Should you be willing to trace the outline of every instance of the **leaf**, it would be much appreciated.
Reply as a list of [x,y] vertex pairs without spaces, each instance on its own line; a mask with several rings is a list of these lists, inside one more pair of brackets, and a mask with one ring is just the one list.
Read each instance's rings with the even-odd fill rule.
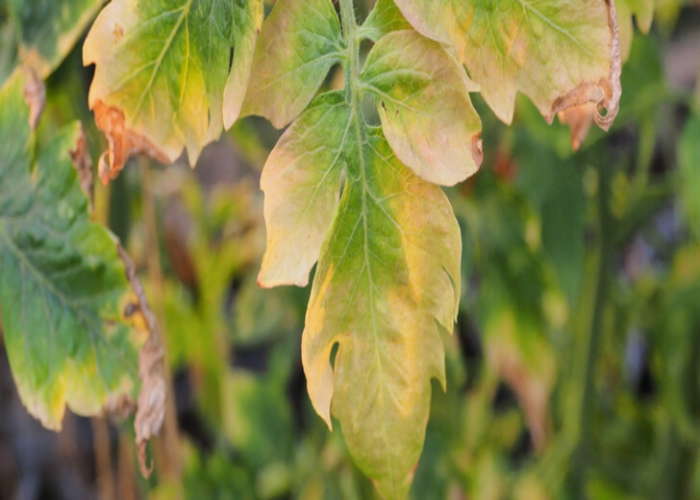
[[307,286],[309,277],[309,272],[318,259],[321,247],[333,219],[339,198],[343,171],[346,167],[344,149],[350,134],[350,111],[343,91],[321,94],[295,123],[285,132],[266,162],[261,179],[261,187],[265,194],[265,217],[268,235],[267,246],[258,280],[261,285],[267,288],[282,285]]
[[17,30],[19,37],[20,58],[24,66],[28,67],[41,79],[46,79],[68,54],[93,18],[102,4],[103,0],[8,0],[8,10]]
[[224,91],[224,124],[227,131],[239,117],[248,86],[248,82],[250,77],[258,34],[263,21],[264,14],[263,3],[258,0],[235,0],[233,4],[233,46],[235,51],[230,74]]
[[[412,30],[393,32],[380,39],[369,56],[364,73],[359,70],[359,41],[389,28],[369,25],[357,29],[351,4],[343,2],[345,41],[341,41],[338,18],[329,0],[301,3],[297,0],[279,0],[264,27],[256,51],[255,71],[243,111],[258,105],[258,111],[279,127],[301,114],[281,138],[265,166],[261,183],[264,193],[268,244],[259,278],[261,286],[288,284],[306,285],[311,268],[318,261],[302,339],[302,357],[310,398],[317,413],[331,426],[331,415],[339,420],[350,454],[363,472],[373,480],[382,498],[397,499],[406,497],[424,441],[430,405],[431,379],[436,378],[445,386],[444,350],[439,332],[453,328],[459,298],[460,230],[449,203],[440,188],[421,179],[394,154],[381,129],[367,126],[359,105],[364,97],[389,98],[402,116],[387,113],[383,124],[398,150],[407,137],[423,142],[413,156],[401,151],[425,177],[464,177],[474,170],[473,138],[481,128],[469,99],[470,82],[456,61],[436,43],[422,38]],[[343,63],[347,88],[313,97],[334,62]],[[435,136],[431,126],[444,128],[448,141]],[[435,169],[426,168],[431,157],[443,161]],[[427,119],[422,129],[417,117]],[[442,151],[446,147],[455,147],[455,152]]]
[[[445,384],[443,348],[437,325],[450,329],[455,317],[459,294],[459,262],[461,249],[459,229],[447,199],[440,189],[417,178],[395,158],[379,130],[366,128],[351,114],[351,136],[346,147],[347,177],[340,206],[322,250],[310,300],[302,342],[302,356],[310,397],[317,412],[331,427],[331,412],[340,421],[350,453],[363,472],[373,479],[378,490],[385,498],[403,498],[408,490],[423,443],[430,407],[431,378],[435,377]],[[333,367],[330,354],[337,343],[338,347]]]
[[617,113],[620,94],[620,47],[614,3],[606,0],[544,0],[537,2],[510,0],[475,2],[453,2],[449,0],[395,0],[405,16],[419,32],[454,49],[476,83],[480,85],[485,100],[501,120],[508,124],[512,121],[516,92],[524,92],[550,123],[558,112],[592,102],[607,109],[606,116],[596,113],[596,122],[607,131]]
[[632,17],[635,17],[637,26],[642,33],[648,34],[653,21],[655,4],[654,0],[617,0],[616,5],[619,23],[621,46],[621,52],[622,60],[626,61],[629,57],[633,36],[633,24]]
[[341,34],[340,24],[331,0],[289,0],[276,3],[270,15],[264,24],[255,52],[251,81],[241,115],[263,115],[277,128],[282,128],[299,115],[312,100],[332,66],[343,59],[344,44]]
[[483,158],[480,136],[481,122],[471,103],[469,95],[470,83],[460,64],[453,60],[439,44],[423,37],[413,30],[392,32],[381,38],[369,54],[360,78],[366,89],[377,100],[383,131],[396,156],[420,177],[432,183],[453,185],[466,179],[477,171]]
[[[203,147],[220,136],[224,123],[232,124],[236,119],[243,89],[247,84],[255,35],[262,19],[261,0],[239,0],[228,2],[213,0],[113,0],[98,16],[85,42],[83,53],[84,65],[95,64],[95,76],[90,90],[89,103],[99,128],[107,135],[110,145],[108,154],[101,159],[100,176],[105,183],[116,177],[131,154],[144,153],[163,163],[173,163],[185,148],[191,165],[195,164]],[[234,54],[231,74],[228,70],[232,49]]]
[[370,39],[376,43],[379,39],[390,32],[411,29],[411,26],[403,16],[393,0],[378,0],[362,27],[367,33]]
[[23,82],[19,71],[0,89],[0,292],[1,316],[10,363],[21,398],[28,410],[47,427],[58,430],[67,404],[74,412],[84,415],[94,415],[126,398],[134,397],[137,389],[138,349],[148,335],[135,295],[130,288],[114,237],[105,229],[89,220],[87,199],[81,191],[77,174],[71,163],[71,156],[82,136],[79,123],[66,127],[35,157],[28,123],[29,111],[22,98]]

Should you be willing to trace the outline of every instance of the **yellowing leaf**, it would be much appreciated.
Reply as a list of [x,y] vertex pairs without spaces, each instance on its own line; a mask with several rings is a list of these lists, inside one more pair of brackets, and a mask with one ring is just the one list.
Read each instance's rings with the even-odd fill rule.
[[123,398],[134,398],[138,387],[138,348],[149,336],[136,297],[129,286],[114,237],[105,229],[89,220],[87,199],[81,190],[72,159],[82,137],[79,123],[62,129],[46,148],[35,156],[28,122],[29,110],[22,98],[23,80],[17,71],[0,91],[0,314],[11,368],[23,403],[48,428],[59,429],[66,405],[79,414],[94,415]]
[[261,285],[269,287],[287,284],[306,286],[310,270],[318,259],[321,246],[332,221],[339,199],[342,172],[345,168],[344,146],[349,139],[349,109],[343,92],[334,92],[320,95],[297,121],[286,131],[271,154],[264,168],[260,186],[265,193],[265,215],[268,237],[267,248],[258,280]]
[[368,92],[376,98],[385,136],[398,158],[420,177],[432,183],[453,185],[466,179],[477,171],[483,158],[480,138],[481,122],[471,103],[468,91],[470,84],[461,66],[436,42],[429,40],[412,30],[394,32],[382,37],[369,54],[360,78]]
[[248,86],[258,34],[264,15],[262,2],[258,0],[235,0],[233,4],[233,40],[234,54],[231,71],[224,91],[224,124],[226,129],[230,128],[239,117]]
[[[417,178],[396,159],[380,131],[366,128],[351,115],[351,142],[347,145],[348,169],[342,201],[322,251],[312,291],[302,342],[302,357],[312,404],[330,427],[332,414],[339,420],[350,452],[358,465],[374,482],[381,495],[387,498],[402,498],[407,494],[422,447],[430,408],[431,377],[445,383],[443,347],[437,325],[450,329],[455,317],[459,293],[459,262],[461,251],[459,229],[447,199],[439,188]],[[338,348],[333,367],[330,354],[337,343]]]
[[368,34],[371,39],[376,42],[383,36],[391,32],[396,31],[411,29],[411,26],[403,16],[393,0],[378,0],[362,27]]
[[[235,121],[250,71],[251,54],[262,15],[261,0],[222,1],[218,0],[113,0],[98,16],[85,42],[83,54],[84,63],[97,65],[89,97],[90,106],[95,112],[97,125],[108,137],[110,144],[107,162],[104,157],[100,167],[100,176],[104,183],[117,176],[130,154],[145,153],[164,163],[172,163],[186,149],[190,163],[194,165],[203,147],[220,136],[225,121],[230,125]],[[229,75],[229,63],[232,49],[234,54],[232,70]]]
[[649,31],[653,21],[655,4],[654,0],[617,0],[616,7],[618,16],[621,45],[621,56],[623,61],[627,60],[629,56],[632,43],[633,33],[633,15],[640,31],[646,35]]
[[242,115],[262,115],[278,128],[282,128],[299,115],[311,101],[332,66],[343,59],[343,43],[339,21],[331,0],[289,0],[276,3],[271,14],[264,24],[255,53],[250,85],[243,108]]
[[453,2],[449,0],[395,0],[404,15],[419,32],[453,48],[475,82],[479,85],[486,101],[500,119],[507,123],[512,121],[516,92],[523,92],[532,100],[546,119],[551,122],[558,112],[591,102],[607,109],[605,116],[596,113],[596,122],[607,131],[617,113],[620,95],[620,56],[619,37],[614,3],[606,0],[542,0],[537,2],[514,0]]

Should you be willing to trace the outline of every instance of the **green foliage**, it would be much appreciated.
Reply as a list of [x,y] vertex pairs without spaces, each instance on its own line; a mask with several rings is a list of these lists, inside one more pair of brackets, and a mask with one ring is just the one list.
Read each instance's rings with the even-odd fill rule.
[[[663,125],[669,105],[690,110],[691,96],[666,88],[657,34],[633,39],[633,16],[641,32],[649,33],[655,10],[662,13],[660,27],[669,30],[680,6],[674,1],[515,1],[379,0],[375,2],[276,0],[265,21],[263,0],[112,0],[96,17],[82,48],[83,64],[96,64],[88,100],[76,75],[49,80],[47,115],[36,133],[29,127],[43,106],[41,82],[57,68],[96,12],[99,2],[0,1],[0,83],[0,128],[0,304],[4,339],[22,400],[47,427],[58,428],[66,406],[89,415],[137,398],[139,386],[154,387],[150,372],[159,366],[158,345],[138,351],[154,329],[131,265],[120,263],[116,238],[91,218],[74,168],[82,129],[64,118],[86,114],[73,103],[86,99],[107,142],[98,170],[103,183],[115,179],[132,155],[142,154],[164,164],[176,163],[184,150],[193,167],[204,147],[245,117],[218,146],[236,160],[236,176],[260,177],[265,207],[250,184],[199,188],[194,176],[174,167],[144,178],[142,200],[128,201],[123,192],[137,192],[136,171],[97,195],[96,220],[117,220],[138,265],[150,270],[146,287],[168,335],[167,364],[194,389],[193,410],[202,427],[183,444],[184,480],[164,477],[152,495],[218,498],[369,498],[374,490],[383,498],[690,498],[699,490],[690,481],[695,453],[697,438],[697,268],[699,122],[697,111],[683,124],[676,171],[655,166],[675,157],[676,138]],[[645,401],[624,374],[637,341],[652,353],[637,355],[659,383]],[[660,228],[658,213],[678,194],[682,211],[680,237]],[[162,397],[145,397],[138,407],[157,401],[151,413],[163,417]],[[585,140],[592,123],[607,131],[618,116],[611,141],[596,130]],[[252,352],[265,354],[248,370],[240,361]],[[489,168],[463,186],[450,188],[476,174],[484,159]],[[259,115],[284,132],[278,134],[250,115]],[[305,290],[260,290],[285,285],[308,286]],[[64,63],[75,72],[76,53]],[[653,252],[646,261],[634,252]]]
[[148,334],[138,321],[138,308],[117,252],[117,242],[109,232],[89,220],[87,199],[81,189],[70,155],[79,148],[82,132],[78,123],[61,129],[44,149],[36,153],[29,125],[29,110],[22,100],[22,76],[17,72],[0,91],[0,271],[0,301],[3,305],[2,322],[10,361],[20,394],[29,411],[51,429],[60,429],[66,404],[77,413],[91,415],[99,413],[104,406],[124,396],[135,396],[138,388],[138,349]]

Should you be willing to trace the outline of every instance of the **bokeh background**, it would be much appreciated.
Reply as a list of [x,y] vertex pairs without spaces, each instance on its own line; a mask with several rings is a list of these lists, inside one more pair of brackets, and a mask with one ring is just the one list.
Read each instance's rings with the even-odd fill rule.
[[[471,180],[448,191],[464,237],[462,304],[453,336],[446,337],[448,392],[435,385],[424,453],[417,468],[411,499],[429,499],[650,499],[700,499],[700,119],[700,6],[692,1],[658,0],[654,23],[648,36],[635,30],[628,60],[624,67],[621,112],[609,134],[594,129],[578,152],[573,152],[568,130],[559,124],[548,126],[530,102],[520,97],[512,127],[499,123],[477,94],[473,97],[484,123],[484,166]],[[286,288],[263,291],[255,283],[266,238],[258,176],[280,133],[262,119],[244,119],[204,153],[194,171],[183,160],[168,168],[136,158],[109,188],[98,188],[95,216],[117,233],[135,260],[165,334],[172,390],[163,435],[148,448],[156,470],[148,482],[137,472],[131,420],[114,417],[87,419],[68,415],[60,435],[45,430],[25,412],[17,396],[0,335],[0,499],[333,499],[354,500],[375,498],[373,488],[351,462],[338,425],[331,434],[310,407],[300,360],[300,340],[309,290]],[[50,137],[59,126],[77,118],[84,122],[95,160],[105,147],[86,104],[93,69],[81,67],[81,41],[47,83],[48,106],[39,130],[39,140]],[[16,35],[0,1],[0,82],[16,65]],[[343,86],[338,71],[325,82],[328,87]],[[618,11],[633,6],[636,0],[618,0]]]

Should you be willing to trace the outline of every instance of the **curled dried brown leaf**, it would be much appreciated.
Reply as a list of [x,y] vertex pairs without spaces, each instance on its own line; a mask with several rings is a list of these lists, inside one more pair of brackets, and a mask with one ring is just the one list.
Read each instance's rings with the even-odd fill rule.
[[139,353],[139,375],[142,385],[137,401],[137,409],[134,423],[140,470],[144,477],[149,478],[153,470],[153,465],[146,466],[146,445],[148,441],[159,433],[164,421],[167,392],[164,376],[164,350],[160,340],[160,336],[155,315],[148,304],[143,288],[137,276],[135,265],[123,248],[119,246],[118,251],[126,269],[127,277],[137,298],[137,303],[127,304],[126,316],[140,314],[143,318],[150,333],[149,337]]
[[116,107],[109,106],[100,100],[93,105],[93,110],[97,127],[104,133],[108,140],[109,148],[100,158],[98,166],[98,174],[102,183],[106,185],[118,176],[129,157],[139,154],[144,154],[162,163],[172,163],[175,159],[170,157],[156,147],[152,142],[142,135],[127,128],[124,113]]
[[597,82],[587,82],[556,100],[553,104],[551,113],[547,120],[551,122],[556,114],[562,123],[567,125],[571,128],[573,149],[578,150],[581,146],[594,122],[605,131],[609,130],[619,111],[619,107],[622,91],[620,78],[622,65],[620,35],[615,4],[613,0],[607,0],[609,26],[612,34],[610,46],[611,57],[610,64],[610,74],[608,78],[601,79]]

